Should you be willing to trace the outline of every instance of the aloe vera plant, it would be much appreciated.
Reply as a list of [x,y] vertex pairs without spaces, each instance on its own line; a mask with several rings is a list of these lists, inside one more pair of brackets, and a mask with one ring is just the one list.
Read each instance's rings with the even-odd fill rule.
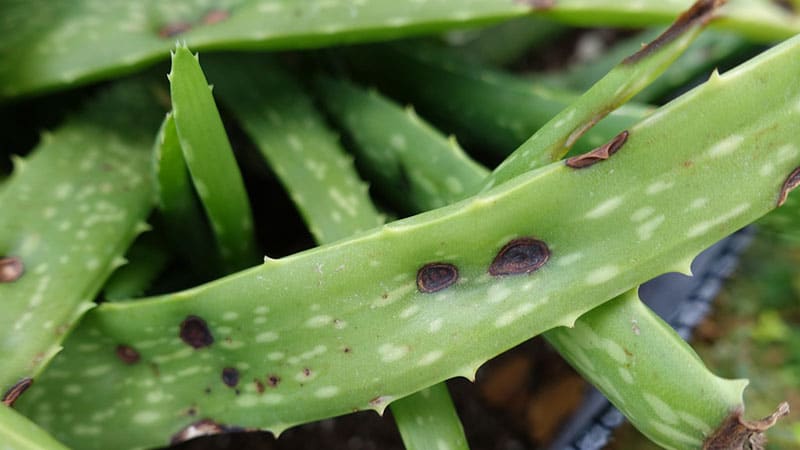
[[[783,408],[760,423],[741,420],[741,382],[724,382],[708,373],[692,352],[642,306],[631,290],[648,278],[668,270],[688,270],[687,261],[701,249],[784,202],[800,181],[797,133],[800,99],[797,81],[800,42],[796,37],[650,113],[650,108],[639,108],[609,137],[626,130],[604,147],[565,162],[558,161],[591,125],[639,90],[681,50],[710,16],[689,13],[680,32],[619,67],[585,95],[553,91],[556,103],[539,132],[485,181],[488,172],[412,114],[357,120],[348,132],[395,129],[384,141],[403,156],[379,155],[369,171],[403,181],[410,192],[396,203],[413,210],[438,209],[376,228],[383,220],[344,154],[298,85],[277,62],[218,55],[206,67],[218,98],[248,134],[292,197],[320,247],[281,258],[181,292],[105,303],[91,310],[69,334],[150,214],[157,186],[159,212],[154,224],[165,227],[167,237],[195,242],[180,251],[199,271],[218,262],[203,251],[215,240],[223,269],[210,268],[205,277],[247,266],[257,252],[247,198],[205,78],[185,44],[175,49],[171,79],[173,109],[156,138],[158,110],[140,81],[119,82],[75,120],[50,137],[0,185],[3,209],[57,215],[58,221],[38,221],[26,214],[0,214],[0,294],[14,305],[5,320],[1,374],[4,400],[65,443],[76,448],[136,448],[176,442],[204,434],[253,429],[279,432],[292,425],[362,409],[384,410],[391,402],[408,448],[465,444],[446,392],[433,384],[457,376],[470,377],[487,358],[542,332],[619,406],[647,435],[666,448],[728,448],[753,439],[788,410]],[[230,2],[211,9],[201,5],[131,7],[131,17],[144,15],[123,45],[69,60],[50,55],[35,76],[22,76],[34,51],[0,74],[2,94],[7,97],[66,87],[126,72],[163,57],[177,35],[199,48],[232,49],[298,48],[409,35],[536,12],[565,23],[650,24],[666,20],[687,5],[683,2],[644,2],[642,16],[616,2],[463,2],[440,1],[391,4],[321,2],[299,7],[279,2]],[[778,8],[754,10],[756,2],[730,1],[714,23],[761,40],[789,35],[797,26],[794,16]],[[86,235],[88,257],[71,240],[53,238],[79,220],[86,234],[91,211],[64,208],[48,213],[53,181],[80,187],[73,198],[107,195],[94,203],[117,211],[114,228]],[[693,378],[693,383],[647,381],[649,372],[629,365],[619,342],[633,342],[632,355],[664,350],[664,358],[640,359]],[[118,272],[104,289],[108,292],[142,292],[160,270],[154,263],[151,271]],[[38,42],[49,51],[77,45],[93,33],[105,35],[103,17],[116,17],[114,7],[93,14],[80,37]],[[87,269],[47,268],[66,256],[82,260]],[[32,431],[31,448],[56,447],[42,431]],[[2,423],[35,428],[4,406]],[[31,292],[29,283],[69,292],[66,302],[51,292]],[[50,18],[56,36],[80,22]],[[16,36],[1,51],[8,55],[26,48]],[[278,25],[264,36],[256,11]],[[30,312],[25,305],[40,295],[49,308]],[[108,189],[93,168],[124,167],[107,175]],[[13,3],[7,24],[27,10],[26,4]],[[159,7],[160,26],[142,10]],[[0,435],[12,439],[15,425],[0,428]],[[115,149],[96,156],[92,144]],[[43,372],[68,332],[63,350]],[[447,429],[449,438],[436,442],[432,436]],[[30,20],[19,35],[29,35],[35,27]],[[651,64],[636,64],[641,55],[652,57]],[[286,20],[299,11],[308,21]],[[687,403],[680,397],[706,391]],[[698,8],[722,2],[700,1]]]

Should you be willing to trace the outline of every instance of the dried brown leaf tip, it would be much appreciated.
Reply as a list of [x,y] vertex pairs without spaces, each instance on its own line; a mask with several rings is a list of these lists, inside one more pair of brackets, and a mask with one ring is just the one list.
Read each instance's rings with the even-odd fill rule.
[[623,64],[632,64],[640,60],[656,51],[660,48],[671,42],[691,28],[697,26],[704,26],[712,19],[717,8],[725,4],[728,0],[697,0],[690,8],[680,15],[676,21],[665,31],[654,40],[644,46],[637,52],[623,60]]
[[493,261],[489,268],[490,275],[495,276],[531,273],[536,271],[548,261],[550,256],[550,251],[546,243],[540,240],[532,238],[519,238],[511,241],[503,247]]
[[17,280],[24,274],[24,266],[22,260],[17,257],[5,257],[0,259],[0,283],[9,283]]
[[427,293],[433,293],[444,289],[454,284],[458,279],[458,270],[454,265],[447,263],[429,263],[418,270],[417,277],[417,285],[420,292]]
[[13,386],[6,391],[2,398],[2,403],[9,407],[12,407],[14,403],[33,383],[33,379],[27,377],[20,380]]
[[629,134],[627,130],[620,133],[607,143],[595,149],[581,155],[570,158],[566,160],[566,165],[569,167],[579,169],[588,167],[600,162],[608,159],[614,154],[621,149],[627,140]]
[[205,321],[200,317],[193,315],[189,315],[180,325],[180,329],[179,336],[185,343],[197,349],[209,346],[215,341]]
[[754,421],[747,421],[742,418],[743,408],[738,408],[730,414],[710,437],[705,441],[702,450],[763,450],[766,439],[763,433],[770,428],[781,418],[789,414],[789,403],[782,402],[774,413],[760,420]]
[[792,171],[785,181],[780,192],[778,201],[777,206],[779,207],[783,205],[786,201],[790,192],[799,186],[800,186],[800,167],[798,167]]

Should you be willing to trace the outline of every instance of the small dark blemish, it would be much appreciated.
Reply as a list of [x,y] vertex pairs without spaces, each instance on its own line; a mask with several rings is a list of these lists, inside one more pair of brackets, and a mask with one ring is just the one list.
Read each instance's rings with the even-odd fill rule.
[[20,380],[5,392],[2,398],[2,403],[11,408],[15,402],[33,383],[33,378],[25,377]]
[[227,20],[229,17],[229,12],[222,10],[211,10],[206,14],[202,20],[203,25],[211,25]]
[[389,293],[386,292],[382,293],[381,297],[382,299],[386,299],[388,298],[388,294]]
[[158,35],[162,38],[168,38],[173,37],[188,31],[192,28],[191,24],[187,22],[178,22],[174,23],[165,25],[159,30]]
[[786,201],[790,192],[799,186],[800,186],[800,167],[798,167],[792,171],[785,181],[781,189],[777,205],[779,207],[783,205]]
[[186,343],[196,349],[212,345],[211,344],[215,341],[205,321],[199,317],[194,315],[190,315],[185,318],[180,325],[179,337]]
[[681,14],[673,24],[653,41],[645,45],[637,52],[623,60],[623,64],[632,64],[637,62],[671,42],[695,25],[704,26],[712,19],[714,13],[718,7],[724,4],[728,0],[698,0],[686,11]]
[[427,293],[433,293],[444,289],[454,284],[458,279],[458,271],[455,265],[447,263],[429,263],[420,268],[417,273],[417,285],[420,292]]
[[0,283],[8,283],[16,281],[24,274],[24,265],[22,261],[19,257],[15,257],[10,257],[0,258]]
[[303,375],[307,377],[311,375],[311,369],[307,368],[304,368],[302,372],[303,372]]
[[265,390],[265,386],[263,382],[258,379],[254,379],[254,382],[256,387],[256,391],[260,394],[264,392]]
[[504,246],[497,255],[489,267],[489,275],[496,276],[522,274],[534,272],[544,265],[549,260],[550,254],[549,249],[545,242],[532,238],[519,238],[511,241]]
[[185,414],[191,417],[194,417],[197,413],[196,405],[192,405],[186,410]]
[[204,390],[205,394],[211,394],[212,390],[211,387],[206,387]]
[[798,12],[795,5],[792,1],[788,0],[771,0],[775,5],[787,12],[791,14],[795,14]]
[[344,347],[343,350],[344,353],[348,354],[352,352],[352,349],[349,347]]
[[223,383],[229,387],[234,387],[238,385],[239,379],[239,371],[235,368],[231,367],[227,367],[222,369],[221,376]]
[[269,375],[267,379],[267,382],[270,387],[275,388],[280,384],[281,379],[279,376],[275,375]]
[[138,363],[140,359],[140,353],[132,347],[127,345],[118,345],[116,348],[116,354],[119,359],[124,363],[130,365]]
[[203,419],[190,424],[183,428],[172,436],[170,440],[170,444],[177,444],[197,437],[224,433],[231,430],[227,427],[217,423],[209,419]]
[[236,388],[234,391],[237,396],[241,394],[241,393],[240,389]]
[[375,397],[368,402],[372,406],[378,406],[384,403],[386,399],[385,398],[384,396],[377,396]]
[[565,164],[569,167],[579,169],[588,167],[600,162],[608,159],[618,151],[619,151],[626,141],[629,134],[627,130],[620,133],[607,143],[586,153],[567,159]]

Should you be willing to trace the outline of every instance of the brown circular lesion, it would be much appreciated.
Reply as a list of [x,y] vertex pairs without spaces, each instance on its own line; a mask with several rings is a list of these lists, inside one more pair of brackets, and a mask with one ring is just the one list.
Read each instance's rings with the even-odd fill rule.
[[457,267],[454,264],[438,262],[426,264],[417,271],[417,286],[420,292],[429,293],[440,291],[455,284],[459,276]]
[[179,336],[183,341],[185,343],[196,349],[197,349],[209,346],[214,343],[214,338],[205,321],[201,318],[195,315],[189,315],[181,322],[180,327]]
[[537,270],[547,263],[550,257],[550,251],[547,245],[544,241],[530,237],[524,237],[515,239],[506,244],[499,252],[489,267],[489,274],[493,276],[499,276],[531,273]]
[[116,354],[119,359],[124,363],[130,365],[138,363],[140,359],[140,355],[138,351],[134,348],[128,345],[121,344],[116,347]]

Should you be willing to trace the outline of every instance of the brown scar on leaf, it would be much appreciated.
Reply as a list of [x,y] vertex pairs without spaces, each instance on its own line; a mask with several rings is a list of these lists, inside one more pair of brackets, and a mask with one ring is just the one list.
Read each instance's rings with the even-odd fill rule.
[[24,265],[22,261],[19,257],[15,257],[6,257],[0,258],[0,283],[8,283],[16,281],[24,274]]
[[646,44],[637,52],[623,60],[623,64],[632,64],[637,62],[671,42],[683,34],[689,29],[697,25],[704,26],[713,18],[717,8],[725,4],[728,0],[698,0],[686,11],[680,15],[676,21],[665,31],[650,43]]
[[227,20],[230,16],[228,12],[224,10],[217,9],[209,11],[202,20],[203,25],[212,25]]
[[781,189],[777,205],[779,207],[783,205],[786,201],[790,192],[799,186],[800,186],[800,167],[798,167],[792,171],[785,181]]
[[760,420],[754,421],[747,421],[742,418],[743,409],[741,406],[735,409],[722,423],[717,429],[704,443],[702,450],[763,450],[766,439],[763,433],[774,425],[781,418],[788,415],[790,409],[788,402],[782,402],[774,413]]
[[533,10],[546,10],[551,8],[555,6],[556,0],[516,0],[517,3],[525,5],[531,6]]
[[33,383],[33,378],[25,377],[20,380],[5,392],[2,398],[2,403],[11,408],[15,402]]
[[571,168],[580,169],[588,167],[600,162],[608,159],[618,151],[620,150],[627,140],[629,134],[627,130],[620,133],[607,143],[595,149],[581,155],[570,158],[566,160],[566,165]]
[[240,378],[239,372],[236,368],[230,367],[226,367],[222,369],[221,376],[223,383],[227,386],[232,388],[237,386],[239,381],[239,376]]
[[194,315],[189,315],[181,322],[180,327],[179,336],[183,342],[192,347],[197,349],[209,346],[214,342],[213,336],[209,329],[204,319]]
[[192,423],[183,428],[173,435],[170,440],[170,444],[174,445],[198,437],[218,434],[236,431],[241,431],[242,429],[238,427],[231,427],[217,423],[210,419],[203,419]]
[[192,28],[191,24],[187,22],[177,22],[165,25],[159,30],[158,35],[162,38],[168,38],[173,37],[188,31]]
[[118,345],[116,348],[116,354],[119,359],[124,363],[130,365],[137,363],[140,359],[140,355],[138,351],[132,347],[127,345]]

